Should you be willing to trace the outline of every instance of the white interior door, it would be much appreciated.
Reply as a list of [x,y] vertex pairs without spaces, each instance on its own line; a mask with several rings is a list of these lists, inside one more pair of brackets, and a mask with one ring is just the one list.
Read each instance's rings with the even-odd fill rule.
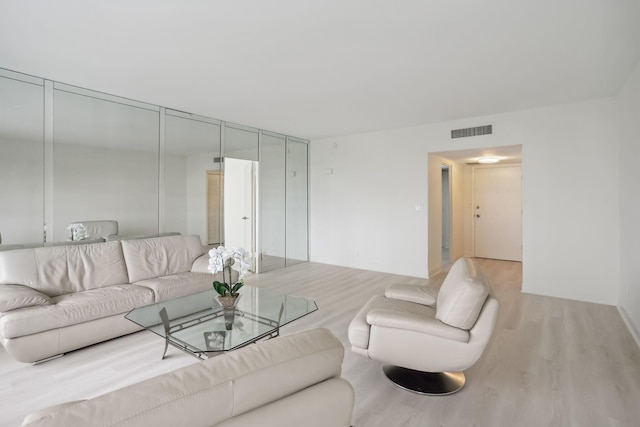
[[254,171],[256,162],[241,159],[225,158],[224,173],[224,242],[226,247],[242,247],[253,255],[254,251],[255,198]]
[[473,208],[474,220],[474,251],[476,257],[516,261],[522,261],[522,182],[521,165],[510,165],[506,166],[474,169],[474,204]]

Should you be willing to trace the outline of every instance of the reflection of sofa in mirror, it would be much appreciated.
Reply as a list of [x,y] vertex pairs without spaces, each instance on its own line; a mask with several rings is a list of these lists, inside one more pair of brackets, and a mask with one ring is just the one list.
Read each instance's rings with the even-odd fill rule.
[[[84,242],[91,243],[107,241],[142,239],[169,236],[182,234],[178,232],[168,232],[149,234],[123,235],[119,235],[118,221],[112,220],[95,220],[93,221],[79,221],[71,223],[68,228],[71,230],[71,239],[73,243],[82,243]],[[56,246],[64,244],[70,244],[67,242],[51,242],[44,245],[47,246]]]
[[10,355],[21,362],[34,362],[89,345],[140,330],[139,326],[124,318],[124,314],[136,307],[210,289],[214,278],[208,271],[208,256],[198,236],[175,235],[148,239],[136,239],[86,244],[68,244],[57,246],[0,251],[0,341]]
[[75,241],[78,240],[89,240],[99,238],[107,239],[107,238],[118,234],[118,222],[114,220],[93,220],[91,221],[77,221],[70,224],[68,228],[71,232],[71,240]]
[[99,237],[90,239],[76,240],[55,241],[42,243],[43,242],[25,243],[5,245],[0,244],[0,251],[45,247],[82,245],[94,243],[99,243],[107,241],[135,240],[169,236],[179,235],[182,233],[176,232],[166,232],[162,233],[149,234],[135,235],[111,235],[106,238]]
[[182,234],[178,232],[164,232],[162,233],[151,234],[133,235],[115,235],[109,236],[104,240],[109,241],[135,240],[160,237],[180,235]]

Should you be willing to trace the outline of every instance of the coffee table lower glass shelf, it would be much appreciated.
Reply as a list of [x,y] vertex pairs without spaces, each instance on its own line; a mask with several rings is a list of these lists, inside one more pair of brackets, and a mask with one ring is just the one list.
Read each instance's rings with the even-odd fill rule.
[[215,290],[207,291],[133,309],[124,317],[165,339],[164,359],[169,344],[201,359],[224,352],[237,349],[260,340],[278,336],[281,327],[318,309],[315,302],[301,297],[283,294],[267,289],[245,285],[240,291],[241,296],[235,309],[224,309],[217,303]]

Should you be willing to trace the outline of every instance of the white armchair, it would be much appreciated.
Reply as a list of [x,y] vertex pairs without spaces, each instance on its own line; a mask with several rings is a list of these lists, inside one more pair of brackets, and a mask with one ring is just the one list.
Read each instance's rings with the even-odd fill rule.
[[388,378],[402,388],[422,394],[438,395],[454,393],[464,387],[465,379],[463,372],[475,363],[483,353],[491,338],[498,314],[499,304],[492,292],[490,284],[473,259],[461,258],[452,266],[439,291],[422,286],[394,285],[387,289],[384,296],[374,296],[358,313],[349,325],[349,338],[354,352],[369,358],[387,363],[383,369]]

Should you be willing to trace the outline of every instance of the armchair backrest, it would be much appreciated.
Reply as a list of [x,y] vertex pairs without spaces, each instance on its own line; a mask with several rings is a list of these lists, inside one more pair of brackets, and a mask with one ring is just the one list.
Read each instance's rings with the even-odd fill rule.
[[486,300],[490,292],[490,284],[473,259],[467,258],[461,258],[453,264],[442,285],[438,294],[436,304],[436,318],[444,323],[461,329],[470,330],[475,324]]

